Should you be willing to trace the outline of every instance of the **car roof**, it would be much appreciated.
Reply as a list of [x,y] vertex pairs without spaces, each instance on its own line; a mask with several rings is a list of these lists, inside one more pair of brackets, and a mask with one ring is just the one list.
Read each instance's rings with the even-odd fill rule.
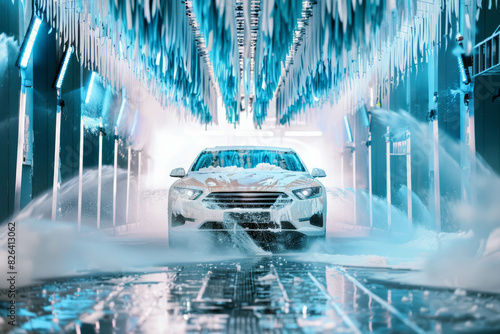
[[282,147],[262,146],[218,146],[210,148],[205,148],[204,151],[215,151],[236,150],[267,150],[285,152],[291,151],[295,152],[293,149],[289,148]]

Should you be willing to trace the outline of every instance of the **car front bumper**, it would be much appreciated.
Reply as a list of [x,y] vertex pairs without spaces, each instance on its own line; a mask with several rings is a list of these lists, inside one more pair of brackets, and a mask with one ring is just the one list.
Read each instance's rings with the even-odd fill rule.
[[291,232],[313,237],[326,236],[326,195],[311,199],[301,200],[297,199],[291,192],[287,192],[291,202],[281,207],[273,208],[241,208],[223,209],[210,207],[203,201],[204,195],[196,200],[189,200],[177,198],[170,198],[169,205],[169,230],[171,235],[182,235],[195,232],[218,232],[225,231],[233,233],[244,232],[262,232],[280,234]]

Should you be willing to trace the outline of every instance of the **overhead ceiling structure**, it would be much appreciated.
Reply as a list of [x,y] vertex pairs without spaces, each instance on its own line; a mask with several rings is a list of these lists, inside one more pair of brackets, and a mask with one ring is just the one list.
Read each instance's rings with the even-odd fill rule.
[[459,1],[443,0],[378,1],[373,0],[349,1],[315,0],[311,16],[305,28],[303,41],[299,42],[290,65],[286,65],[275,95],[277,121],[283,124],[289,124],[298,113],[305,112],[307,107],[313,107],[328,102],[344,110],[353,105],[352,111],[364,104],[364,99],[374,91],[375,98],[381,99],[389,90],[389,85],[398,84],[408,73],[416,70],[415,64],[427,62],[440,44],[455,43],[455,38],[459,33],[465,37],[465,51],[470,52],[472,48],[471,42],[475,27],[473,20],[478,20],[481,7],[481,1],[469,3],[465,6],[476,6],[476,18],[465,16],[465,29],[461,32],[453,22],[458,18],[460,7]]
[[[365,0],[348,1],[332,0],[188,0],[130,0],[74,1],[38,0],[37,13],[57,31],[61,44],[74,46],[79,60],[83,66],[96,71],[117,90],[130,84],[130,78],[138,79],[163,105],[173,103],[183,106],[203,124],[216,121],[218,96],[222,98],[228,122],[237,125],[241,111],[252,112],[255,126],[259,127],[265,120],[270,105],[276,105],[277,123],[289,124],[296,114],[305,111],[307,106],[317,106],[326,101],[333,102],[349,94],[361,99],[370,85],[378,85],[389,77],[395,80],[415,63],[425,61],[433,45],[440,43],[442,34],[458,33],[449,29],[450,19],[458,10],[454,0],[436,1],[421,0],[399,1]],[[441,24],[442,1],[446,3],[446,24]]]
[[[240,97],[245,99],[239,103],[240,111],[244,109],[247,113],[252,109],[254,92],[252,91],[254,80],[255,56],[255,50],[259,26],[260,10],[260,0],[236,0],[235,13],[237,28],[237,33],[239,56],[241,82],[240,89]],[[242,97],[241,91],[244,93]]]
[[380,1],[332,1],[320,0],[313,6],[309,5],[303,13],[304,25],[295,33],[293,45],[276,93],[278,119],[281,124],[289,123],[291,118],[307,106],[317,104],[339,86],[340,81],[349,76],[351,70],[357,71],[352,64],[360,57],[368,55],[371,47],[376,45],[376,37],[386,10],[386,1]]
[[255,59],[256,69],[254,88],[255,92],[254,115],[254,122],[259,125],[262,123],[267,115],[268,106],[277,88],[279,79],[282,73],[282,63],[285,62],[295,37],[296,27],[301,32],[304,28],[304,20],[302,7],[309,8],[310,4],[308,1],[293,0],[291,1],[263,1],[262,6],[262,13],[260,19],[260,28],[258,34]]
[[236,23],[234,15],[234,1],[230,0],[217,1],[193,0],[192,3],[193,9],[199,22],[202,34],[208,43],[207,47],[209,51],[210,58],[213,64],[216,75],[216,80],[221,88],[222,99],[226,109],[226,113],[229,123],[236,123],[238,120],[238,97],[240,82],[240,76],[238,56],[238,47],[236,37]]
[[168,5],[159,1],[116,1],[112,0],[96,1],[78,1],[69,6],[67,2],[52,0],[39,0],[35,9],[37,14],[50,24],[58,33],[58,42],[66,47],[72,45],[77,49],[75,53],[82,66],[98,72],[115,90],[136,84],[137,79],[164,105],[175,103],[183,106],[193,114],[200,122],[205,124],[213,121],[217,110],[217,88],[208,62],[204,43],[199,43],[199,36],[193,32],[193,25],[197,25],[188,17],[185,3],[178,1],[171,1]]

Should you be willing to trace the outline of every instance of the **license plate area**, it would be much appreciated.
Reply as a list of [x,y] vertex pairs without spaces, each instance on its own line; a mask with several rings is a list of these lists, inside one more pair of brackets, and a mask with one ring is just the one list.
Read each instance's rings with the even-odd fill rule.
[[247,212],[243,213],[237,212],[224,212],[224,222],[227,223],[268,223],[270,220],[270,212]]
[[247,212],[243,213],[237,212],[225,212],[224,215],[224,224],[237,224],[245,229],[256,230],[260,230],[275,229],[277,224],[271,221],[270,212]]

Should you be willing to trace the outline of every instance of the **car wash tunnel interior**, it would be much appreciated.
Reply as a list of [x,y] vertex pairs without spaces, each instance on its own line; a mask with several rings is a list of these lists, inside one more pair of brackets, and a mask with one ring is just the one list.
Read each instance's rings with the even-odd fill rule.
[[413,333],[500,333],[500,6],[491,0],[0,0],[0,333]]

